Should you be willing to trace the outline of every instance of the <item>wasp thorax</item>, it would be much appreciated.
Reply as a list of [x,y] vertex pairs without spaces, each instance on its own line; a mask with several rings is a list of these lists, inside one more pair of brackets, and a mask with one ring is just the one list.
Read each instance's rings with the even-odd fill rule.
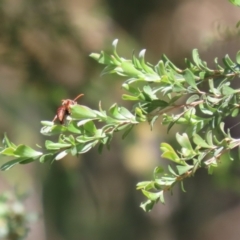
[[84,95],[82,94],[78,95],[74,100],[68,99],[63,99],[62,102],[62,106],[61,106],[57,109],[57,113],[53,120],[54,122],[57,118],[62,125],[64,122],[65,116],[66,118],[69,114],[70,116],[70,109],[71,105],[76,105],[77,103],[77,101],[76,100],[82,96]]

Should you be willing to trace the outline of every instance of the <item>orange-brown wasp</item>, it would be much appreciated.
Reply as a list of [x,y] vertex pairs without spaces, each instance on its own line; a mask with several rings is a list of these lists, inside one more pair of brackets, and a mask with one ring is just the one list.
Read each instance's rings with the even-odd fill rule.
[[84,95],[85,94],[79,94],[76,98],[72,100],[70,99],[63,99],[62,102],[62,106],[61,106],[57,109],[57,113],[53,120],[54,122],[57,118],[59,120],[60,124],[63,124],[66,117],[66,116],[70,115],[70,106],[77,104],[77,99],[78,99]]

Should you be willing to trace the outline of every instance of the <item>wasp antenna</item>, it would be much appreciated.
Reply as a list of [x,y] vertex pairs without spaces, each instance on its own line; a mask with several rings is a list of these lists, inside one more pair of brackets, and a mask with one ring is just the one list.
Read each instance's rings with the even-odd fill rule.
[[84,95],[85,94],[80,94],[73,100],[75,101]]

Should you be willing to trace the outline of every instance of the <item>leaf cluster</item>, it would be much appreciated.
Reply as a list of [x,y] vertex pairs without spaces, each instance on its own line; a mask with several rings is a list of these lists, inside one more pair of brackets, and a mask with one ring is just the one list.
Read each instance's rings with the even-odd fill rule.
[[[42,121],[41,133],[47,137],[44,147],[37,151],[26,145],[15,146],[5,135],[3,142],[3,146],[0,150],[0,155],[14,158],[2,165],[1,170],[6,170],[19,163],[23,164],[38,160],[42,163],[60,160],[70,153],[74,156],[85,153],[97,145],[100,153],[105,146],[110,149],[111,140],[116,132],[122,132],[122,138],[126,137],[135,125],[148,122],[152,130],[157,119],[161,119],[161,123],[167,126],[167,132],[176,124],[182,126],[183,133],[176,133],[176,140],[179,145],[179,150],[166,143],[160,143],[161,156],[171,162],[166,171],[160,166],[155,168],[152,181],[141,182],[136,185],[148,199],[141,206],[146,211],[150,211],[157,201],[164,203],[164,195],[166,191],[171,191],[174,185],[180,183],[183,190],[183,180],[194,175],[199,168],[206,168],[210,174],[218,165],[223,154],[230,154],[231,150],[239,146],[239,140],[231,137],[229,130],[224,129],[224,121],[227,116],[235,117],[239,116],[240,100],[240,90],[231,87],[232,80],[240,75],[240,52],[238,52],[234,62],[227,54],[222,60],[221,66],[215,58],[215,68],[211,69],[200,57],[198,52],[195,48],[192,53],[192,60],[185,59],[186,68],[181,69],[174,65],[164,54],[155,66],[145,61],[146,50],[142,50],[137,57],[133,52],[131,59],[121,58],[117,52],[117,40],[113,40],[112,49],[110,53],[104,51],[89,55],[101,64],[105,65],[102,74],[116,74],[125,78],[122,84],[123,92],[122,99],[133,104],[130,109],[114,104],[107,110],[103,110],[100,103],[97,111],[82,105],[72,105],[67,124],[63,125],[56,124],[50,121]],[[58,135],[58,140],[54,142],[49,138],[53,135]]]

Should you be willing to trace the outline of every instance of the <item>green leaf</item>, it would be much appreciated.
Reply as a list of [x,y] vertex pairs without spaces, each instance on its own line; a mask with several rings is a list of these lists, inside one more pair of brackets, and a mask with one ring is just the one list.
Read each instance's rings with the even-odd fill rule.
[[49,161],[52,161],[54,159],[55,155],[56,154],[50,153],[49,154],[45,154],[41,156],[39,160],[41,164],[42,163],[45,163]]
[[228,95],[232,95],[236,93],[236,90],[228,86],[224,85],[222,89],[222,91],[223,95],[228,96]]
[[41,121],[41,124],[44,126],[53,126],[54,124],[54,122],[52,121]]
[[88,143],[82,144],[78,144],[76,145],[77,151],[78,154],[82,154],[87,152],[92,148],[98,143],[98,140],[95,140],[95,141]]
[[182,72],[182,70],[177,67],[169,60],[165,54],[164,55],[163,53],[162,58],[165,63],[165,67],[167,65],[171,66],[169,67],[176,72]]
[[121,73],[121,72],[125,74],[129,77],[143,77],[143,76],[142,72],[136,69],[134,65],[133,65],[131,61],[123,61],[120,66],[122,68],[118,69],[120,70],[119,73]]
[[201,104],[198,105],[200,110],[201,110],[201,112],[207,115],[213,115],[214,112],[210,111],[212,110],[209,110],[207,105],[201,103]]
[[113,50],[113,54],[116,59],[120,62],[121,62],[121,58],[119,57],[117,53],[117,49],[118,39],[116,39],[112,42]]
[[72,156],[76,156],[78,154],[77,151],[77,147],[76,146],[72,146],[70,150],[70,152]]
[[140,92],[141,91],[137,88],[130,85],[125,82],[122,84],[122,88],[129,92],[130,93],[134,95],[138,95]]
[[[102,64],[107,65],[113,64],[113,63],[112,59],[110,55],[105,53],[105,52],[102,51],[98,59],[97,60],[98,62]],[[90,54],[91,57],[96,57],[96,55],[91,56]]]
[[199,59],[199,54],[197,49],[194,49],[192,52],[193,61],[194,61],[197,66],[201,69],[203,66],[202,67],[202,62],[200,58]]
[[209,145],[214,147],[213,140],[213,135],[211,130],[207,132],[206,137],[207,142]]
[[[79,127],[79,122],[71,121],[67,126],[67,131],[78,134],[81,134],[81,129]],[[88,120],[86,121],[90,121],[92,120]]]
[[239,112],[239,108],[236,108],[232,111],[231,116],[234,117],[238,116]]
[[216,97],[207,96],[207,99],[210,103],[217,104],[221,101],[221,98],[214,98]]
[[97,117],[97,115],[94,110],[93,110],[86,106],[75,104],[77,105],[73,105],[69,108],[71,108],[71,117],[74,118],[78,119],[78,120],[82,119],[86,119],[90,118],[92,119]]
[[101,77],[107,74],[111,74],[116,73],[116,69],[115,71],[116,67],[117,66],[111,65],[109,65],[105,67],[101,73],[100,77],[101,75]]
[[203,148],[212,148],[212,146],[211,146],[208,144],[206,144],[208,143],[197,134],[194,134],[193,138],[193,142],[198,146],[202,147]]
[[185,133],[184,132],[181,136],[178,132],[176,135],[176,138],[179,144],[183,147],[191,151],[193,151],[193,149],[188,137],[189,136]]
[[126,119],[134,119],[135,118],[133,114],[127,109],[123,107],[121,107],[118,109],[120,114]]
[[42,152],[35,151],[35,150],[25,145],[19,145],[14,152],[14,154],[20,156],[20,157],[33,158],[38,157],[42,155]]
[[[86,143],[94,140],[99,137],[94,136],[91,136],[81,135],[77,137],[76,136],[76,141],[80,143]],[[101,137],[98,138],[102,139],[101,138]]]
[[[156,185],[158,185],[158,189],[166,189],[166,187],[170,187],[174,184],[177,180],[178,175],[172,175],[165,173],[164,175],[157,179],[157,177],[154,181],[155,183],[154,187],[156,188]],[[171,188],[167,188],[169,189]]]
[[214,95],[219,96],[221,95],[220,91],[216,88],[215,89],[213,79],[209,79],[208,83],[209,82],[210,93],[211,91]]
[[91,119],[84,119],[82,120],[77,122],[77,124],[76,125],[79,132],[80,130],[80,134],[81,132],[80,128],[77,127],[79,127],[84,125],[88,122],[92,121],[92,119]]
[[179,175],[181,175],[187,172],[194,167],[190,165],[183,166],[179,165],[176,166],[176,167],[178,171]]
[[144,190],[148,191],[154,189],[155,189],[155,182],[153,181],[149,181],[148,183],[144,188]]
[[229,2],[236,6],[240,6],[240,0],[229,0]]
[[135,57],[134,51],[133,50],[132,57],[132,61],[134,65],[137,69],[141,69],[142,67],[139,60]]
[[181,160],[173,148],[167,143],[161,143],[160,146],[160,150],[164,153],[160,156],[162,157],[170,160],[177,163],[184,165],[186,164],[185,162]]
[[52,126],[46,126],[42,127],[40,131],[41,133],[41,134],[45,135],[50,136],[57,134],[60,134],[67,131],[67,127],[62,125],[54,125]]
[[159,75],[161,76],[166,75],[166,71],[165,68],[164,63],[161,59],[156,66],[155,68]]
[[186,104],[190,104],[194,102],[195,102],[195,101],[200,99],[199,95],[195,94],[191,96],[187,99]]
[[223,122],[222,121],[219,125],[220,128],[225,137],[228,137],[224,130],[225,123]]
[[185,62],[188,68],[190,69],[194,68],[194,66],[189,59],[185,58]]
[[92,54],[88,55],[97,61],[99,60],[100,54],[96,53],[90,53]]
[[71,146],[71,144],[69,143],[58,143],[58,142],[56,143],[49,140],[46,140],[45,143],[45,147],[49,150],[57,150],[61,148],[67,148]]
[[183,192],[187,192],[186,191],[184,187],[183,181],[180,182],[181,188],[181,189]]
[[55,160],[59,160],[63,158],[68,154],[70,150],[68,149],[66,150],[65,150],[61,152],[55,156]]
[[214,60],[215,63],[218,70],[223,70],[225,69],[218,64],[218,59],[217,56]]
[[141,203],[140,207],[146,212],[147,212],[151,211],[155,203],[154,201],[149,200],[145,201],[147,202]]
[[21,164],[27,164],[32,162],[36,160],[36,158],[29,158],[25,160],[24,160],[18,163]]
[[122,139],[125,139],[126,137],[131,131],[133,129],[134,125],[129,125],[125,131],[122,136]]
[[120,113],[119,115],[119,108],[117,104],[114,104],[110,107],[109,112],[113,118],[121,120],[125,120],[125,116],[124,118]]
[[147,65],[145,62],[145,58],[144,60],[146,49],[144,49],[140,51],[139,55],[139,59],[142,67],[145,71],[145,72],[150,73],[155,75],[155,73],[153,69],[148,66]]
[[122,97],[123,100],[130,101],[135,101],[139,100],[139,97],[138,96],[134,96],[126,94],[123,94]]
[[165,204],[164,196],[164,192],[162,190],[160,193],[160,202],[163,204]]
[[75,137],[74,139],[73,135],[70,135],[64,139],[67,141],[68,141],[73,145],[75,145]]
[[142,190],[143,194],[149,199],[152,201],[156,201],[160,198],[161,192],[157,192],[155,193],[147,191],[143,189]]
[[231,159],[229,160],[234,161],[234,158],[232,156],[230,151],[228,151],[229,152],[226,152],[227,157],[228,155],[228,159]]
[[155,168],[154,171],[153,176],[154,174],[154,179],[159,178],[161,177],[164,172],[164,171],[163,167],[159,166]]
[[207,72],[203,71],[199,73],[199,76],[201,80],[204,80]]
[[[236,55],[236,61],[240,66],[240,51],[238,51]],[[238,23],[239,26],[240,22],[240,20]]]
[[6,147],[14,148],[15,150],[16,146],[16,145],[11,142],[8,138],[6,133],[4,133],[4,137],[2,142],[4,146],[4,147],[8,148]]
[[224,147],[221,147],[215,150],[213,155],[215,156],[213,157],[220,157],[218,155],[223,151]]
[[208,174],[212,175],[217,166],[218,165],[212,164],[208,167]]
[[235,67],[235,63],[233,62],[232,61],[227,53],[226,55],[222,60],[227,69],[232,71],[235,72],[234,67]]
[[155,123],[159,116],[157,115],[155,115],[150,121],[151,130],[153,130],[154,123]]
[[2,165],[0,169],[3,171],[9,170],[11,168],[15,165],[21,163],[19,162],[24,161],[30,158],[24,157],[19,157],[19,158],[9,161],[6,163]]
[[121,120],[125,121],[130,119],[131,121],[131,119],[135,120],[135,116],[129,111],[126,108],[122,107],[118,107],[118,105],[116,104],[114,104],[110,107],[109,112],[111,117],[113,118],[121,121]]
[[83,125],[86,134],[91,136],[95,135],[95,134],[97,130],[97,129],[93,121],[89,121],[85,123],[84,126]]
[[142,189],[146,189],[146,186],[150,184],[152,182],[148,181],[143,181],[138,183],[137,182],[136,188],[137,186],[137,190]]
[[153,90],[149,85],[145,85],[143,88],[143,93],[148,97],[144,99],[154,100],[157,100],[157,98],[154,92],[153,91]]
[[187,83],[193,88],[197,90],[198,90],[195,80],[195,77],[193,73],[188,69],[187,68],[184,72],[184,75],[183,75]]
[[100,141],[98,148],[98,153],[101,154],[103,150],[104,144],[101,142]]
[[171,174],[173,174],[173,175],[178,177],[178,174],[174,171],[170,165],[168,165],[168,169]]
[[15,148],[9,147],[4,149],[0,152],[1,155],[8,156],[16,156],[17,157],[14,152],[15,150]]

